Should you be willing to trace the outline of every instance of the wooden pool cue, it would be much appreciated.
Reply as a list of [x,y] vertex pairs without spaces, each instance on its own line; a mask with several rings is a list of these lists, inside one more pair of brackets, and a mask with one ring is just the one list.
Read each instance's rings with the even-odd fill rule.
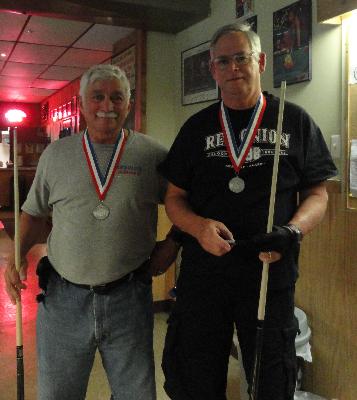
[[[259,302],[258,309],[258,315],[256,339],[256,343],[254,363],[251,385],[250,396],[250,400],[258,400],[259,383],[261,364],[261,359],[263,346],[264,326],[265,312],[267,292],[269,268],[269,262],[263,262],[263,267],[261,281]],[[267,227],[267,234],[272,231],[274,216],[275,199],[278,173],[281,138],[283,118],[286,87],[286,81],[281,81],[281,87],[278,120],[273,168],[268,218]]]
[[[17,400],[24,400],[24,373],[23,350],[23,342],[22,319],[22,313],[21,292],[20,297],[16,302],[16,348],[17,370]],[[20,248],[19,214],[19,199],[18,176],[18,167],[17,144],[17,127],[13,127],[13,151],[14,173],[14,206],[15,228],[14,240],[15,250],[15,266],[17,271],[20,272],[21,265]]]

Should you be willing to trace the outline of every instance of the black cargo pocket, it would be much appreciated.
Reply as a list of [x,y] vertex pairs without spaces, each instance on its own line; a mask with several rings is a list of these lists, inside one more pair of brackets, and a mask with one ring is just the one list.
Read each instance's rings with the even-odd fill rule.
[[173,310],[168,320],[168,326],[162,360],[162,368],[165,378],[164,388],[171,400],[191,400],[183,388],[181,380],[181,375],[179,357],[180,350],[178,345],[179,341],[179,317]]
[[284,355],[283,355],[285,371],[286,381],[285,387],[286,389],[286,400],[293,400],[296,386],[297,376],[297,361],[295,347],[295,339],[298,332],[298,325],[297,321],[294,321],[294,326],[282,330],[284,341]]

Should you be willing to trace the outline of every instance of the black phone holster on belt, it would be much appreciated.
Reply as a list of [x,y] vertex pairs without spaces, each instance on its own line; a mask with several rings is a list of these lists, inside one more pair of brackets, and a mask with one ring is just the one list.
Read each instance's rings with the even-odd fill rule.
[[41,293],[36,296],[36,299],[39,303],[43,301],[45,296],[46,296],[46,292],[50,274],[52,272],[53,268],[47,256],[43,256],[39,261],[36,269],[36,273],[38,276],[38,282],[39,286],[42,290]]

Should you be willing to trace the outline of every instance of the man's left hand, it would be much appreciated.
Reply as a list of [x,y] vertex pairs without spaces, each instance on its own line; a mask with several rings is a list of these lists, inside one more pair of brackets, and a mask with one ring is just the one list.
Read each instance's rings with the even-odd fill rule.
[[180,246],[176,242],[170,238],[166,238],[165,240],[156,242],[156,244],[151,254],[149,262],[149,268],[153,276],[157,276],[165,273],[172,264],[176,259]]
[[253,243],[260,252],[275,252],[279,253],[283,255],[291,249],[291,248],[296,246],[298,242],[298,237],[292,230],[287,227],[283,226],[273,226],[273,230],[269,233],[259,234],[253,237],[252,240]]

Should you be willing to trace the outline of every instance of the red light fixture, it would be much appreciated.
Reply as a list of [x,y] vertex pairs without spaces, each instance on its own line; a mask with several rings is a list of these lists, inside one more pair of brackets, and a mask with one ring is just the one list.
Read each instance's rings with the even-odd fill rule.
[[17,123],[22,122],[25,117],[26,119],[26,113],[21,110],[15,109],[11,109],[6,112],[5,115],[6,118],[9,123]]

